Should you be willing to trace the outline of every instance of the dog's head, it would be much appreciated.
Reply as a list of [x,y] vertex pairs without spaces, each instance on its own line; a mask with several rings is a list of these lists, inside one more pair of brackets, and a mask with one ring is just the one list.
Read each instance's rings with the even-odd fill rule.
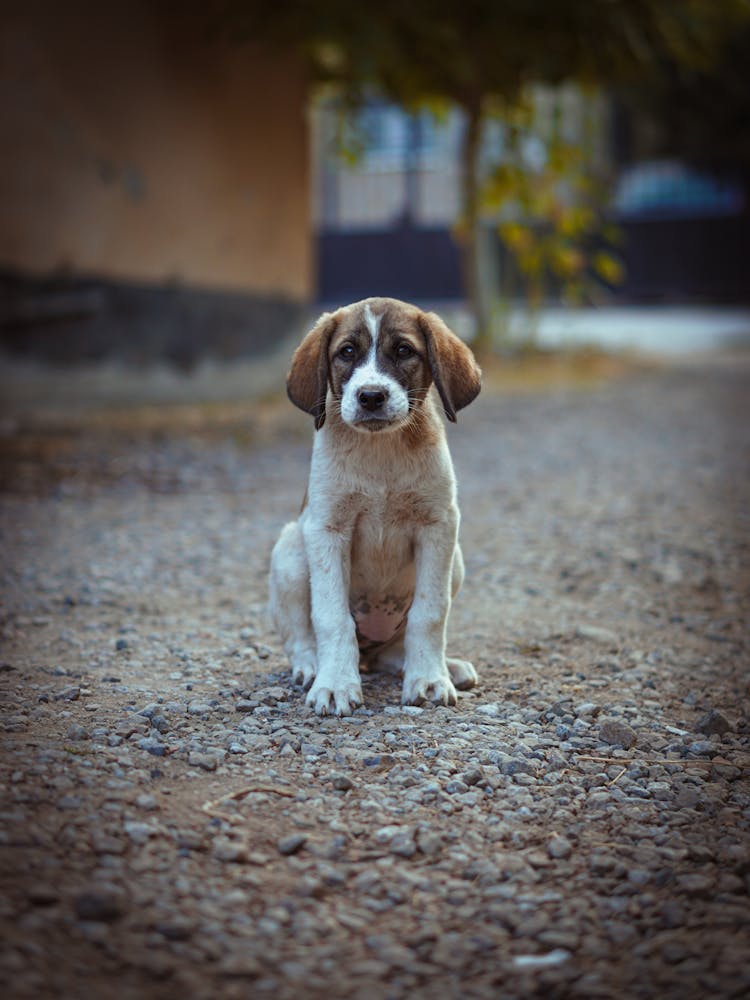
[[412,305],[388,298],[371,298],[323,315],[294,353],[287,381],[288,396],[294,404],[314,416],[316,429],[323,426],[326,416],[326,398],[329,388],[344,423],[364,433],[398,429],[406,424],[414,410],[420,406],[431,384],[435,384],[447,418],[455,422],[456,412],[470,403],[481,390],[481,373],[470,350],[435,313],[426,313]]

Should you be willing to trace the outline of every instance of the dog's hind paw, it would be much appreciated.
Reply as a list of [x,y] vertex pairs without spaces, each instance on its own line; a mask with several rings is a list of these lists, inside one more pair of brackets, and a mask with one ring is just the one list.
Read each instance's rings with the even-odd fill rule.
[[317,661],[314,652],[305,652],[296,654],[290,658],[291,662],[292,676],[293,683],[300,685],[305,689],[309,688],[315,679],[317,668]]
[[454,685],[457,690],[467,690],[476,686],[478,682],[478,675],[476,670],[472,664],[468,661],[452,658],[448,658],[446,662],[451,679]]
[[456,689],[446,672],[445,676],[433,677],[424,677],[420,676],[405,679],[402,694],[402,705],[421,705],[427,702],[445,705],[455,705],[457,701]]
[[343,716],[352,714],[355,709],[363,703],[361,685],[357,683],[352,683],[337,687],[327,687],[316,682],[312,686],[306,697],[306,704],[314,710],[318,716],[333,715]]

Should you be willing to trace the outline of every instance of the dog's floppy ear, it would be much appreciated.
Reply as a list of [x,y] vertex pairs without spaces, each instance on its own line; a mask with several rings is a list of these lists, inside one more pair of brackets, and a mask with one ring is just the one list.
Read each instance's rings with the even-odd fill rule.
[[440,396],[446,416],[452,422],[456,422],[456,412],[470,403],[478,394],[481,388],[481,371],[471,351],[461,339],[452,332],[441,318],[436,313],[421,313],[417,319],[426,343],[427,357],[433,380]]
[[338,314],[324,313],[303,340],[294,353],[287,379],[287,391],[289,399],[298,407],[314,416],[316,430],[321,428],[325,421],[325,406],[328,378],[328,349],[332,335],[338,323]]

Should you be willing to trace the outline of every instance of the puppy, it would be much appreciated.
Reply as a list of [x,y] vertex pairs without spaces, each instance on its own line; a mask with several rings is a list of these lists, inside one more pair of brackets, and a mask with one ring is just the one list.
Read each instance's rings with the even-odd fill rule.
[[475,668],[466,661],[446,658],[446,626],[452,599],[463,580],[464,564],[458,541],[459,516],[455,477],[440,410],[452,421],[480,392],[481,372],[468,348],[437,315],[393,299],[371,298],[323,315],[294,353],[286,385],[291,402],[314,417],[315,429],[309,484],[300,518],[284,527],[271,555],[270,609],[291,664],[293,680],[309,687],[306,702],[318,714],[349,714],[362,703],[359,662],[379,669],[403,669],[402,703],[415,705],[428,701],[447,705],[456,703],[456,689],[467,689],[478,683]]

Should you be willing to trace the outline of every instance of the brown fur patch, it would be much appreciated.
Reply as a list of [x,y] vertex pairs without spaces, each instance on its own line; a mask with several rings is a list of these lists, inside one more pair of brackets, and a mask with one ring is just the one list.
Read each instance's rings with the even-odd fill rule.
[[481,388],[481,371],[468,347],[451,331],[440,317],[434,313],[421,313],[418,320],[424,336],[433,379],[442,401],[447,418],[455,423],[457,411],[466,406],[477,396]]
[[340,321],[340,311],[332,314],[328,313],[323,314],[295,351],[287,378],[287,392],[290,399],[296,406],[314,416],[316,429],[320,428],[325,420],[325,403],[328,381],[328,351],[330,340]]

